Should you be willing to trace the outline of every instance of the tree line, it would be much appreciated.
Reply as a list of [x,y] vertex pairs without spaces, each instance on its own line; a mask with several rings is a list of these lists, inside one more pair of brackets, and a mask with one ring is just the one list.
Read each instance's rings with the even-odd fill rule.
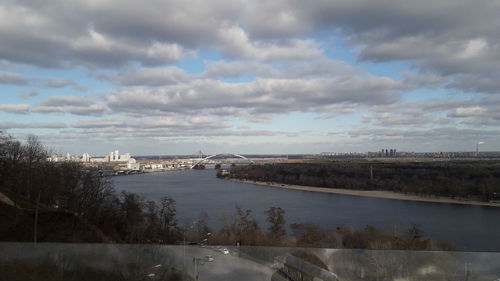
[[495,199],[500,201],[500,160],[477,160],[471,161],[407,162],[368,162],[344,161],[324,163],[292,163],[240,166],[231,167],[230,178],[298,185],[332,188],[339,188],[361,190],[380,190],[391,191],[422,196],[434,196],[473,200],[489,201]]
[[[35,136],[29,136],[26,142],[22,142],[2,133],[0,137],[0,191],[14,202],[14,206],[8,207],[3,205],[4,213],[9,212],[14,214],[13,219],[9,220],[13,225],[5,225],[2,229],[12,228],[14,234],[16,222],[21,227],[25,227],[27,221],[37,207],[40,211],[41,221],[54,227],[64,221],[71,226],[84,224],[97,227],[98,232],[106,236],[111,241],[131,243],[147,241],[162,241],[166,243],[172,243],[178,240],[175,201],[169,197],[160,198],[159,202],[145,200],[136,194],[125,192],[117,193],[108,177],[103,176],[98,169],[83,167],[80,163],[72,162],[52,162],[47,160],[50,152]],[[63,214],[72,216],[71,222],[67,222],[69,218]],[[85,237],[80,237],[81,240],[86,241]]]

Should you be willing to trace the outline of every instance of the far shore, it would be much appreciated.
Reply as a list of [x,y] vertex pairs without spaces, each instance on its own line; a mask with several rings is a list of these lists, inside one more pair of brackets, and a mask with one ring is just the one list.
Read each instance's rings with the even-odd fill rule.
[[268,186],[272,187],[305,191],[328,193],[337,194],[368,197],[389,199],[400,200],[413,201],[456,204],[473,205],[483,206],[500,207],[500,203],[466,200],[438,197],[425,197],[405,194],[388,191],[376,191],[356,190],[336,188],[330,188],[307,186],[292,185],[272,182],[262,182],[242,179],[228,178],[231,180],[244,183],[254,184]]

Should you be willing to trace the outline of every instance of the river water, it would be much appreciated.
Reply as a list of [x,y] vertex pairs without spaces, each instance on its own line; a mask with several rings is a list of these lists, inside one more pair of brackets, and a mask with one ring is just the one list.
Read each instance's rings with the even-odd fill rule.
[[425,235],[434,239],[452,241],[467,251],[500,251],[500,208],[493,207],[438,203],[418,202],[364,197],[291,190],[230,181],[216,178],[214,169],[174,171],[112,177],[117,192],[123,190],[136,193],[150,200],[157,200],[164,196],[169,196],[175,199],[177,203],[178,218],[181,223],[193,222],[201,212],[208,212],[210,225],[217,229],[224,212],[234,212],[236,205],[251,210],[260,223],[262,228],[267,228],[264,211],[271,206],[282,207],[286,212],[285,216],[287,223],[306,222],[313,222],[325,227],[334,227],[342,225],[351,225],[358,228],[370,225],[387,230],[397,227],[402,233],[412,224],[418,224],[423,230]]

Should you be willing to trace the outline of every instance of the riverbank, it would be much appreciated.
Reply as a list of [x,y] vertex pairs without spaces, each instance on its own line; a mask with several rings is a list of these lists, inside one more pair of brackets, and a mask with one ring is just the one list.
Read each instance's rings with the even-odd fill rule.
[[437,197],[424,197],[399,193],[388,191],[379,191],[375,190],[373,191],[344,189],[338,188],[328,188],[308,186],[303,186],[269,182],[262,182],[250,180],[238,179],[230,178],[230,180],[238,182],[261,185],[278,188],[297,190],[306,191],[327,193],[347,195],[388,199],[412,201],[455,204],[474,205],[481,206],[500,207],[500,203],[473,201],[462,200],[449,198]]

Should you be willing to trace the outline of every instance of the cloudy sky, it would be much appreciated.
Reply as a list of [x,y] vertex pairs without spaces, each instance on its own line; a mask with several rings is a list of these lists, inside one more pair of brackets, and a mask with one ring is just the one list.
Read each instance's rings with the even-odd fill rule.
[[483,141],[482,150],[500,150],[500,2],[493,0],[390,1],[386,0],[261,0],[242,1],[234,0],[166,0],[130,1],[108,0],[0,0],[0,130],[22,139],[29,134],[36,134],[47,144],[62,153],[102,155],[116,149],[134,154],[191,154],[201,150],[206,153],[317,153],[325,151],[377,151],[383,148],[395,148],[401,151],[472,151],[478,141]]

